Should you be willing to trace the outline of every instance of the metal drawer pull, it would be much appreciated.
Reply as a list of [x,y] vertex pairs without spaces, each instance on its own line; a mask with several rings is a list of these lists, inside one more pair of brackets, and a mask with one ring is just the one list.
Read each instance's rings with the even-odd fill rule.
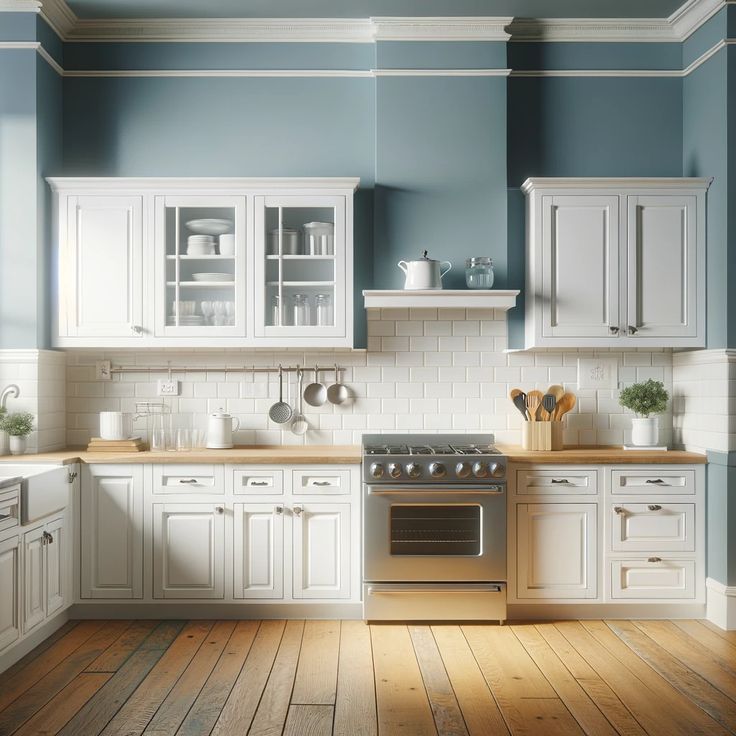
[[614,335],[617,335],[621,329],[617,326],[612,326],[614,325],[610,326],[609,327],[609,332]]
[[471,588],[461,588],[443,589],[429,588],[425,589],[421,588],[393,589],[387,589],[368,587],[368,595],[394,595],[417,594],[428,594],[449,593],[453,594],[482,593],[500,593],[502,590],[501,586],[496,586],[490,585],[485,587]]
[[655,557],[649,557],[647,561],[650,563],[654,563],[661,562],[662,560],[662,558],[654,556]]
[[178,483],[183,484],[198,485],[198,481],[195,479],[180,479]]
[[629,324],[628,329],[629,335],[636,335],[639,331],[637,327]]
[[281,505],[279,505],[275,507],[275,513],[278,515],[282,515],[284,510],[284,507]]
[[657,504],[651,504],[647,506],[650,511],[658,511],[662,509],[662,506]]
[[42,537],[42,544],[49,544],[53,543],[53,536],[49,533],[45,531],[44,530]]
[[303,507],[299,506],[294,506],[293,508],[293,512],[297,517],[301,516],[301,515],[303,511]]
[[312,484],[314,486],[330,486],[334,484],[330,481],[313,481]]
[[0,514],[0,521],[11,518],[13,518],[11,514]]
[[663,485],[667,483],[663,480],[664,479],[659,478],[655,479],[648,479],[644,482],[647,484],[654,484]]
[[551,484],[570,484],[570,481],[567,479],[554,479],[555,478],[551,479]]
[[270,484],[266,481],[251,481],[249,486],[267,486]]
[[614,509],[615,513],[620,515],[624,515],[626,512],[624,508],[620,506],[615,506]]
[[68,484],[72,484],[77,477],[77,472],[69,472],[68,475]]

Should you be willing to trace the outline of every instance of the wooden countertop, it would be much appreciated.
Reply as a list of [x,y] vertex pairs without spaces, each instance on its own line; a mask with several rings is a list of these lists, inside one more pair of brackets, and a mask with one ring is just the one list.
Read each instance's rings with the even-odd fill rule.
[[0,465],[3,461],[10,462],[47,463],[64,465],[79,462],[90,464],[98,463],[113,464],[157,463],[166,464],[186,463],[259,464],[359,464],[361,460],[361,448],[357,445],[291,445],[267,446],[239,446],[232,449],[200,449],[188,451],[120,453],[88,452],[84,449],[71,449],[52,452],[0,458]]
[[[337,445],[287,446],[241,446],[225,450],[201,449],[183,452],[92,453],[82,449],[70,449],[61,451],[0,458],[0,476],[2,462],[66,464],[81,462],[88,464],[100,463],[111,464],[157,463],[166,464],[201,463],[246,464],[361,464],[361,448],[357,445]],[[561,464],[703,464],[708,461],[704,454],[674,450],[665,452],[651,451],[625,451],[617,446],[573,447],[558,451],[533,452],[511,445],[499,445],[499,449],[506,455],[509,461],[518,463]]]
[[596,446],[567,448],[560,451],[528,451],[518,446],[506,445],[499,445],[499,449],[505,454],[510,462],[521,463],[576,464],[704,464],[708,461],[704,454],[677,450],[661,451],[633,450],[624,450],[619,446]]

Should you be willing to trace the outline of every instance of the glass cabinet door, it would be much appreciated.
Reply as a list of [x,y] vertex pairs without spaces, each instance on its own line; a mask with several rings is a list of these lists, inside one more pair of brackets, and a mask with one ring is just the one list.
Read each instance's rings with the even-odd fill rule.
[[246,230],[245,197],[200,196],[156,197],[156,221],[155,316],[156,334],[162,336],[245,336],[245,286],[246,282],[245,251]]
[[255,197],[256,260],[255,267],[256,288],[255,303],[256,335],[266,337],[273,336],[302,338],[345,335],[345,281],[346,275],[345,198],[337,196],[294,196]]

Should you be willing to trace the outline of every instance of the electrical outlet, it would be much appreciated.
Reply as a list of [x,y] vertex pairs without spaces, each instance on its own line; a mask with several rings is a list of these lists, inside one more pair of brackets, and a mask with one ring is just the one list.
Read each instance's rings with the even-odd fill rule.
[[108,359],[104,361],[95,361],[95,380],[112,380],[111,367],[111,363]]
[[179,396],[180,392],[179,380],[158,380],[157,396]]

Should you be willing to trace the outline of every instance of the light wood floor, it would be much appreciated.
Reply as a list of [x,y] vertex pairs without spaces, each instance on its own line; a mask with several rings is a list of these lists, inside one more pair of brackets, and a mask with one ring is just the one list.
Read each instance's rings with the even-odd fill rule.
[[702,621],[580,621],[500,626],[487,625],[365,625],[362,621],[72,621],[0,677],[0,734],[131,735],[181,736],[266,734],[367,736],[373,734],[480,736],[509,733],[545,736],[585,734],[717,735],[736,732],[736,632],[724,632]]

